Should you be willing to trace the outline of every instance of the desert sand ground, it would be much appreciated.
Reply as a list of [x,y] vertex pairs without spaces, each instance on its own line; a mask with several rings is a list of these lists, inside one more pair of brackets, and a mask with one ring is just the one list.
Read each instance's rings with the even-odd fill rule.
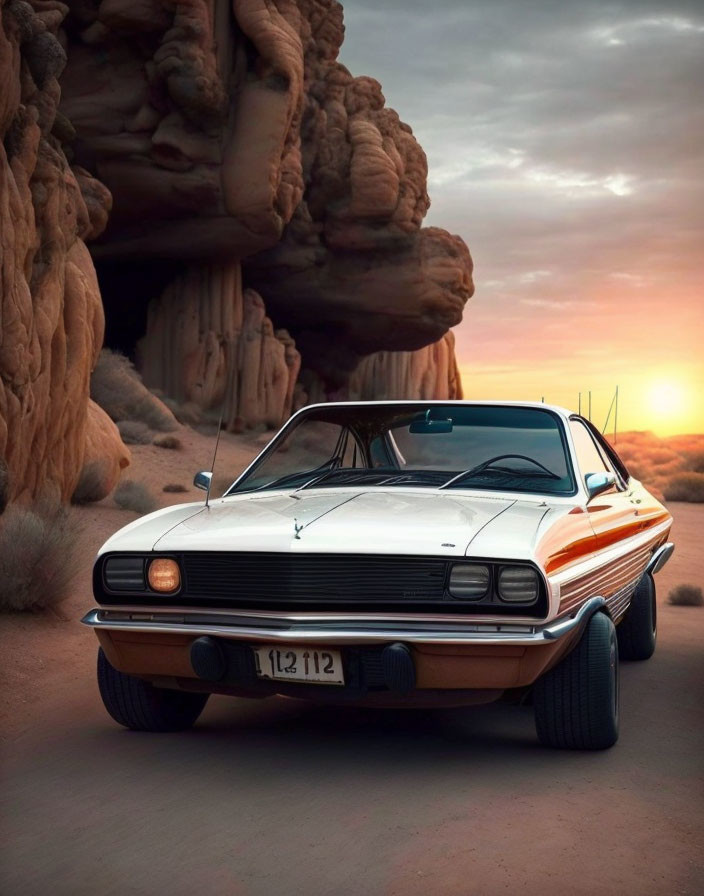
[[[90,569],[97,547],[117,528],[137,517],[107,501],[71,511],[84,524],[74,592],[55,617],[10,616],[0,619],[2,810],[0,836],[0,892],[5,896],[107,894],[275,894],[498,894],[517,890],[530,894],[698,894],[704,891],[703,810],[704,609],[668,606],[665,597],[675,583],[704,583],[704,505],[673,504],[675,557],[658,577],[659,645],[653,660],[622,666],[622,733],[618,745],[606,753],[564,753],[543,749],[535,740],[531,709],[499,705],[459,711],[378,711],[320,708],[281,699],[253,702],[213,697],[194,731],[176,735],[143,735],[122,730],[105,715],[95,685],[95,638],[77,620],[91,606]],[[149,483],[161,504],[198,499],[202,493],[162,494],[166,482],[190,483],[194,470],[210,467],[213,440],[184,428],[180,452],[136,445],[130,477]],[[227,437],[221,446],[215,478],[236,472],[258,451],[266,437]]]

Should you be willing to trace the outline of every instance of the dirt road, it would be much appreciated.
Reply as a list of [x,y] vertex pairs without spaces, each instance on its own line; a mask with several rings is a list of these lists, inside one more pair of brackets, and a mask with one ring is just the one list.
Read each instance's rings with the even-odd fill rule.
[[[703,786],[704,609],[668,607],[663,600],[672,583],[701,580],[701,524],[704,508],[676,507],[678,553],[659,577],[659,647],[652,661],[622,665],[622,735],[617,747],[604,753],[584,754],[545,750],[535,742],[531,709],[498,705],[470,710],[400,712],[322,709],[283,700],[256,702],[212,699],[196,729],[180,735],[145,735],[122,731],[105,716],[85,657],[58,668],[50,696],[27,703],[28,723],[3,741],[0,889],[2,896],[168,894],[175,896],[321,894],[506,894],[698,894],[704,891]],[[93,644],[81,636],[80,645],[93,651]]]

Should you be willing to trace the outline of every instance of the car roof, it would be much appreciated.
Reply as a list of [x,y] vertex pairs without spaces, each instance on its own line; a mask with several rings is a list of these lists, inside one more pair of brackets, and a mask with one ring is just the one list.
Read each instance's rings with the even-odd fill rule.
[[297,413],[314,408],[345,407],[384,406],[394,407],[412,406],[420,404],[427,405],[450,406],[468,406],[513,407],[528,408],[551,411],[566,419],[573,416],[575,412],[560,406],[537,402],[494,400],[437,399],[404,399],[402,400],[345,401],[320,402],[304,406]]

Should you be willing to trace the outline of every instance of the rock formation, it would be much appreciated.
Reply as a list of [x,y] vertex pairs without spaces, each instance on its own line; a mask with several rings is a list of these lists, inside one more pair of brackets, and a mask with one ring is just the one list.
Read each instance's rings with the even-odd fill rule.
[[98,282],[102,288],[109,344],[135,356],[146,384],[169,399],[215,413],[224,400],[228,427],[273,426],[308,397],[461,396],[450,328],[459,322],[473,287],[471,258],[462,240],[438,229],[420,227],[428,207],[426,157],[409,129],[385,103],[379,83],[368,77],[354,77],[336,60],[343,36],[342,7],[331,0],[111,0],[2,0],[0,134],[0,219],[2,223],[0,375],[0,455],[5,457],[11,499],[48,487],[69,498],[85,463],[100,461],[106,492],[130,458],[109,418],[89,399],[89,378],[102,346],[105,321]]
[[146,384],[163,392],[180,403],[192,403],[204,410],[219,408],[225,402],[224,423],[231,430],[262,424],[275,429],[291,413],[295,388],[300,366],[300,356],[286,330],[274,331],[260,296],[252,289],[242,289],[240,264],[235,263],[194,265],[170,284],[159,299],[150,304],[146,334],[139,347],[140,365]]
[[108,494],[129,456],[106,413],[89,401],[89,378],[103,341],[104,317],[96,275],[85,241],[98,234],[106,222],[110,193],[81,168],[71,169],[63,152],[61,138],[71,127],[56,111],[60,93],[58,80],[67,57],[56,35],[67,8],[60,3],[46,0],[33,4],[12,0],[3,3],[0,33],[0,252],[0,454],[7,468],[8,499],[70,497],[84,463],[96,450],[104,461],[103,493]]
[[384,383],[384,396],[390,399],[452,399],[462,396],[461,381],[454,354],[454,334],[450,330],[440,340],[416,351],[406,352],[385,351],[366,356],[350,377],[346,396],[353,400],[375,400],[378,396],[378,383]]
[[[150,319],[140,355],[146,382],[177,398],[201,392],[196,401],[210,408],[225,381],[222,364],[234,359],[231,333],[205,323],[220,318],[223,298],[218,287],[208,293],[208,274],[196,275],[193,267],[226,264],[237,282],[236,264],[243,263],[244,285],[256,289],[276,327],[286,327],[301,352],[303,367],[315,372],[327,393],[344,391],[362,358],[375,351],[412,351],[438,340],[461,319],[464,303],[473,291],[471,258],[462,240],[436,228],[420,229],[428,207],[426,158],[411,131],[385,103],[379,83],[368,77],[355,78],[336,61],[344,32],[341,6],[333,0],[197,0],[186,3],[107,0],[90,7],[84,1],[71,3],[68,65],[63,81],[62,109],[76,131],[75,156],[109,186],[115,198],[110,224],[93,250],[99,264],[117,260],[123,268],[138,259],[173,259],[176,270]],[[181,365],[182,343],[164,340],[162,332],[182,332],[186,304],[197,302],[199,323],[190,323],[186,365]],[[263,415],[232,409],[228,415],[252,423]],[[127,275],[120,297],[142,288]],[[219,386],[203,386],[204,362]],[[452,364],[440,377],[458,384]],[[177,267],[185,258],[191,267],[186,275]],[[145,305],[157,298],[147,293],[138,300]],[[108,279],[121,276],[113,264]],[[206,292],[214,307],[205,311]]]

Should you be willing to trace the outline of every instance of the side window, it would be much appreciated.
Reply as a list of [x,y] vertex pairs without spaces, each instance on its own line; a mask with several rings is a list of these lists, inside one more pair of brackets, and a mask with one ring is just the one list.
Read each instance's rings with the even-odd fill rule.
[[586,427],[578,419],[570,420],[570,427],[574,443],[581,475],[585,477],[588,473],[605,472],[613,472],[603,459]]
[[593,438],[606,460],[607,466],[616,471],[625,489],[631,476],[625,464],[605,439],[591,425],[589,428]]

